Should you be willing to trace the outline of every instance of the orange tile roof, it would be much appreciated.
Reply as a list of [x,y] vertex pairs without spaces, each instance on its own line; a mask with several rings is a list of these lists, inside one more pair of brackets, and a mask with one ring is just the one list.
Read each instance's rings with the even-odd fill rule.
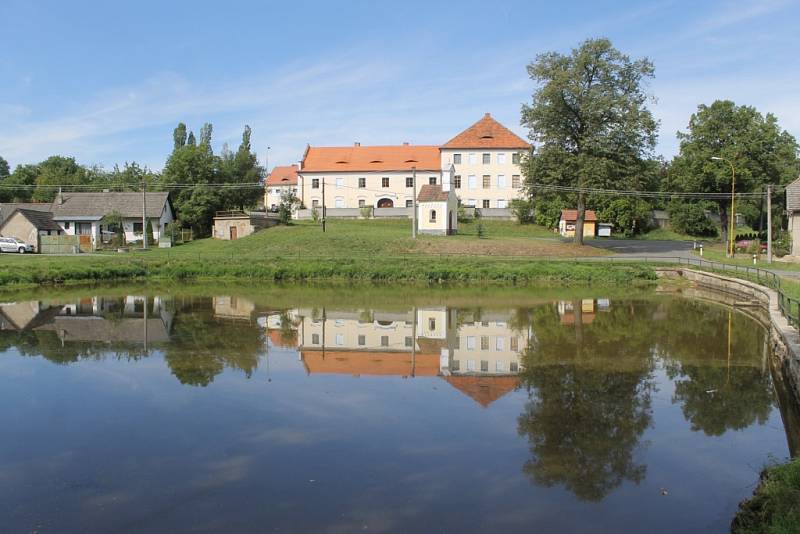
[[[561,209],[561,220],[570,221],[577,221],[577,210],[571,209]],[[585,221],[597,221],[596,211],[591,210],[585,210]]]
[[301,356],[307,371],[311,373],[383,376],[415,376],[437,376],[439,372],[439,354],[416,353],[412,363],[412,354],[407,352],[349,351],[325,351],[324,356],[321,350],[302,351]]
[[442,148],[497,148],[520,149],[530,149],[530,144],[494,119],[489,113],[486,113],[483,118],[444,144]]
[[276,166],[269,175],[266,182],[267,186],[288,185],[294,185],[298,184],[297,173],[300,167],[296,164],[288,166]]
[[355,172],[388,171],[411,171],[412,167],[422,171],[439,171],[441,166],[438,146],[416,145],[380,146],[363,146],[357,144],[352,146],[342,147],[308,147],[303,160],[301,172]]
[[449,196],[448,192],[443,191],[441,185],[429,185],[427,184],[422,186],[418,195],[418,202],[446,202]]
[[454,375],[443,377],[448,383],[477,402],[483,407],[487,407],[492,403],[504,395],[512,391],[517,387],[519,380],[517,376]]

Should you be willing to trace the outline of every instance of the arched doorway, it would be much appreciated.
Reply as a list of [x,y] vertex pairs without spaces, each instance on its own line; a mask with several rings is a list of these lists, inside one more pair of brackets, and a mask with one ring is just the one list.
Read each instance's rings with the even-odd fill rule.
[[392,208],[393,206],[393,200],[388,198],[383,198],[378,200],[377,207],[380,208]]

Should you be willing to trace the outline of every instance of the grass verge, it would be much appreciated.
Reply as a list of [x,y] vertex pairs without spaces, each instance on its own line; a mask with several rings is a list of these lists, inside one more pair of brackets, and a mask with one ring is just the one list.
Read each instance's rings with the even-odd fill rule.
[[739,534],[782,534],[797,533],[800,528],[800,459],[795,459],[789,463],[769,467],[762,472],[760,484],[755,491],[753,497],[741,504],[738,512],[731,525],[732,532]]

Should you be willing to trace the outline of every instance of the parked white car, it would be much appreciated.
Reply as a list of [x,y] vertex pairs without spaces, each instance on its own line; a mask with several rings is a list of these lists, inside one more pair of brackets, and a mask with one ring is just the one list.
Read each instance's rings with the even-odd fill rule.
[[33,246],[13,237],[0,237],[0,252],[6,252],[19,253],[21,254],[34,252]]

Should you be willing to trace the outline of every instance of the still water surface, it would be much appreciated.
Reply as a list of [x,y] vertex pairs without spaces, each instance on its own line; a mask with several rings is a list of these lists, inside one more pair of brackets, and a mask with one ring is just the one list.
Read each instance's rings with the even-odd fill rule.
[[279,298],[235,292],[213,296],[135,293],[102,294],[0,303],[0,515],[2,532],[353,532],[569,532],[726,532],[738,502],[751,493],[761,467],[771,459],[786,459],[797,430],[785,429],[771,376],[765,333],[755,320],[721,306],[674,296],[606,298],[532,294],[511,304],[486,298],[383,298],[281,293]]

